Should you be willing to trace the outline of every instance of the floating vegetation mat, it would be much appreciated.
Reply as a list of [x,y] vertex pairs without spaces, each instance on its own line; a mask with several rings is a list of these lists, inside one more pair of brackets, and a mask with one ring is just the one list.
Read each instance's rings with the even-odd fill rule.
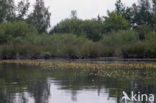
[[[123,79],[124,78],[125,80],[130,79],[135,79],[135,78],[139,79],[143,80],[141,79],[148,80],[145,82],[150,82],[151,79],[156,78],[156,64],[148,63],[94,63],[84,62],[66,61],[55,61],[37,60],[2,60],[1,62],[0,60],[0,64],[11,63],[25,65],[39,66],[44,69],[53,70],[60,70],[67,71],[69,70],[73,72],[86,73],[91,76],[108,77],[115,78],[119,78]],[[139,75],[141,76],[138,76]]]
[[79,69],[81,68],[86,69],[90,68],[88,69],[122,69],[120,68],[125,69],[150,69],[154,68],[152,69],[156,68],[156,64],[148,63],[90,63],[86,62],[82,63],[83,62],[67,61],[54,61],[38,60],[2,60],[0,61],[1,65],[3,63],[9,63],[22,64],[26,64],[31,65],[44,67],[53,69],[60,68],[71,68]]

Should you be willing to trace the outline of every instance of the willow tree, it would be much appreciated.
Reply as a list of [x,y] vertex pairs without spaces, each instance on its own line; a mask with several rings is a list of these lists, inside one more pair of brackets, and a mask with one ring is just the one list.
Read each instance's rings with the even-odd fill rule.
[[14,4],[14,0],[0,0],[0,22],[2,22],[13,21],[15,18],[15,11]]
[[34,7],[34,11],[28,16],[28,22],[33,25],[37,28],[39,32],[46,32],[48,28],[49,26],[50,28],[50,18],[51,14],[48,9],[49,8],[46,8],[43,0],[36,0],[36,3]]
[[16,7],[17,12],[16,17],[17,20],[24,20],[27,15],[30,4],[29,0],[21,0],[18,4],[17,9]]

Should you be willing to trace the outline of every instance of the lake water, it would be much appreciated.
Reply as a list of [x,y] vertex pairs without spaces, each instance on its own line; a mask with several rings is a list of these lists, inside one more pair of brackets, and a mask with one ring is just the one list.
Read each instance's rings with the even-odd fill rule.
[[[25,65],[7,64],[0,64],[0,103],[124,103],[126,102],[121,102],[121,99],[123,95],[122,92],[124,91],[128,94],[132,93],[131,92],[131,91],[144,93],[148,94],[152,94],[156,95],[156,70],[133,70],[133,72],[137,74],[126,76],[128,77],[122,75],[117,77],[106,77],[108,76],[101,78],[96,76],[90,75],[87,74],[89,73],[80,73],[79,71],[75,72],[68,70],[46,70],[39,67]],[[132,102],[135,103],[156,103],[156,102]],[[129,72],[131,71],[127,71],[125,72]]]

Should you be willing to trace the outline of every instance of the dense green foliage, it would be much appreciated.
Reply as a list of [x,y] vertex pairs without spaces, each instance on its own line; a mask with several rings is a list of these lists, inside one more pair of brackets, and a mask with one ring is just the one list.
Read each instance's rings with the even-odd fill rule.
[[[156,18],[156,4],[154,0],[150,2],[146,0],[140,0],[138,5],[135,4],[130,7],[124,6],[120,0],[117,1],[116,5],[116,9],[113,11],[108,11],[108,16],[99,17],[94,19],[86,20],[79,19],[77,16],[77,12],[73,10],[71,13],[71,18],[64,19],[59,23],[47,33],[47,30],[50,25],[50,14],[48,10],[44,5],[43,0],[36,0],[34,11],[28,15],[28,11],[30,3],[26,0],[19,2],[18,6],[14,6],[14,2],[9,2],[2,0],[0,0],[0,58],[4,59],[23,58],[21,59],[48,58],[58,57],[65,58],[85,58],[108,57],[113,57],[113,56],[129,58],[156,58],[156,45],[155,47],[156,39],[156,22],[154,18]],[[1,12],[1,7],[8,13]]]
[[43,0],[36,0],[36,2],[34,6],[34,9],[31,14],[30,12],[28,15],[28,9],[29,11],[30,4],[29,0],[20,0],[22,1],[18,2],[18,5],[15,5],[14,0],[0,0],[0,23],[14,22],[23,21],[27,22],[27,23],[32,25],[36,27],[36,29],[40,32],[46,32],[47,30],[50,26],[50,19],[51,13],[49,13],[48,8],[45,7],[44,2]]
[[122,0],[118,0],[115,5],[116,7],[117,8],[113,11],[108,11],[108,16],[101,16],[103,17],[97,16],[99,17],[94,19],[88,20],[82,20],[76,17],[77,18],[66,19],[57,24],[51,31],[50,34],[55,33],[71,33],[79,35],[83,35],[89,39],[95,41],[97,41],[101,39],[101,36],[102,38],[104,34],[107,34],[113,31],[126,30],[131,29],[137,32],[138,32],[140,41],[141,40],[145,40],[145,34],[147,34],[152,31],[156,31],[156,14],[155,10],[156,8],[156,4],[154,0],[148,1],[150,0],[139,0],[139,2],[138,4],[134,4],[130,7],[126,7],[121,1]]
[[37,33],[37,30],[30,25],[29,25],[24,22],[17,22],[15,23],[4,23],[0,24],[0,42],[1,44],[5,43],[12,42],[18,39],[22,41],[26,36],[31,36],[32,33]]
[[84,36],[94,41],[96,41],[100,40],[102,32],[102,24],[95,20],[85,20],[85,21],[78,19],[65,19],[56,26],[55,27],[50,33],[50,34],[55,33],[71,33],[75,34],[79,36]]
[[105,21],[104,22],[104,28],[106,32],[110,32],[114,30],[115,31],[121,30],[125,30],[129,28],[130,27],[130,23],[124,18],[116,12],[110,12],[112,13],[108,12],[108,17],[104,17]]
[[47,58],[52,58],[56,57],[65,58],[86,58],[107,57],[117,56],[122,57],[137,57],[141,58],[146,57],[155,58],[156,56],[156,46],[154,46],[154,45],[156,41],[156,33],[152,32],[148,34],[146,34],[145,39],[145,41],[141,41],[140,42],[138,33],[132,30],[121,30],[117,32],[114,31],[110,33],[103,35],[102,39],[99,41],[93,42],[95,41],[90,40],[86,37],[73,34],[59,34],[47,35],[46,33],[42,34],[39,34],[36,29],[29,25],[24,22],[16,22],[18,23],[13,23],[1,24],[0,27],[0,43],[1,41],[0,50],[0,58],[3,59],[15,59],[19,58],[24,59]]
[[0,0],[0,22],[11,21],[13,21],[15,16],[14,2],[13,0]]
[[98,20],[94,19],[90,20],[72,19],[66,19],[62,21],[54,27],[55,28],[51,30],[50,34],[55,33],[71,33],[75,34],[79,36],[79,35],[83,36],[82,35],[86,37],[91,40],[96,41],[100,40],[103,34],[106,33],[113,31],[124,30],[128,29],[130,26],[129,22],[124,18],[121,16],[116,12],[110,12],[112,13],[108,13],[108,17],[104,17],[105,21],[101,21],[97,19]]
[[48,8],[45,7],[44,4],[43,0],[36,0],[36,3],[35,8],[33,12],[34,13],[31,13],[28,17],[28,22],[33,25],[37,28],[39,32],[46,32],[47,28],[51,27],[50,26],[50,19],[51,13],[49,13]]
[[110,46],[116,46],[117,44],[117,46],[125,44],[129,44],[135,42],[139,40],[138,35],[137,33],[131,30],[120,30],[122,31],[115,32],[115,31],[108,34],[104,35],[102,40],[100,41],[104,44]]

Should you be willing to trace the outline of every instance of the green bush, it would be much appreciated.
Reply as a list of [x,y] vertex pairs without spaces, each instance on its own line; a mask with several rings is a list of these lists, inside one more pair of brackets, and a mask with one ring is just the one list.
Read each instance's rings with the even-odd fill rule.
[[135,42],[137,43],[133,43],[128,45],[123,46],[121,50],[122,50],[122,53],[123,57],[128,58],[145,58],[147,55],[147,47],[145,43],[141,42]]
[[147,47],[147,54],[146,54],[148,58],[156,58],[156,46],[150,45]]
[[36,45],[36,44],[40,45],[45,46],[49,49],[43,54],[49,53],[47,54],[55,57],[59,57],[76,58],[93,58],[103,56],[112,56],[114,53],[114,49],[113,49],[110,47],[105,47],[100,43],[95,43],[91,41],[86,38],[82,37],[77,37],[76,35],[72,34],[55,34],[51,35],[44,35],[35,37],[35,43],[33,40],[32,43]]
[[110,46],[120,46],[124,44],[127,44],[135,42],[138,40],[138,34],[135,32],[131,30],[121,30],[117,32],[112,32],[108,34],[105,34],[102,39],[101,42],[102,43],[105,45]]
[[42,54],[43,51],[44,53],[44,47],[40,46],[33,45],[28,43],[26,44],[16,44],[10,43],[12,44],[5,44],[0,46],[0,58],[3,59],[34,59],[40,58],[42,57],[41,53]]
[[147,34],[146,33],[145,38],[146,42],[151,43],[155,43],[156,41],[156,32],[151,32]]
[[81,51],[81,57],[84,58],[90,58],[105,57],[110,57],[114,55],[114,49],[111,47],[107,47],[100,43],[96,42],[97,43],[93,42],[87,42],[87,43],[83,45],[80,51]]
[[94,41],[97,41],[101,39],[102,31],[102,24],[95,20],[87,20],[83,21],[84,22],[80,25],[81,31],[80,35],[81,34],[87,35],[86,36],[87,38]]
[[100,51],[101,51],[100,57],[111,57],[116,56],[115,53],[115,48],[113,47],[103,46]]
[[87,42],[89,42],[89,40],[83,37],[77,37],[76,35],[72,34],[55,34],[51,36],[51,42],[52,40],[51,45],[56,48],[52,48],[53,50],[53,52],[54,50],[56,54],[53,55],[64,57],[62,56],[73,58],[79,58],[80,56],[80,50],[81,46],[85,44]]
[[156,58],[156,45],[155,47],[156,41],[156,32],[151,32],[145,35],[145,43],[149,46],[145,47],[147,48],[147,57],[152,58]]
[[97,41],[101,38],[102,30],[102,24],[95,20],[83,20],[85,21],[78,19],[66,19],[62,21],[54,27],[55,28],[51,30],[50,33],[50,34],[57,33],[57,34],[60,33],[68,33],[66,34],[71,33],[79,36],[83,36],[82,35],[86,37],[91,40],[96,41]]
[[81,57],[84,58],[92,58],[97,56],[98,54],[96,48],[94,48],[95,46],[96,45],[92,42],[88,42],[86,43],[82,46],[80,52],[81,50]]
[[115,11],[111,12],[108,12],[108,17],[104,17],[105,20],[104,23],[105,32],[107,33],[108,32],[121,30],[125,30],[129,28],[130,27],[130,23],[117,12]]
[[138,33],[140,41],[141,40],[145,40],[146,36],[145,38],[146,34],[147,34],[152,31],[152,28],[148,25],[144,24],[146,25],[141,25],[135,28],[134,30]]
[[[122,56],[126,58],[142,58],[146,57],[155,58],[156,56],[156,45],[155,47],[156,39],[156,34],[155,32],[151,32],[147,34],[145,34],[145,40],[143,41],[139,41],[139,34],[132,30],[121,30],[117,32],[112,32],[108,34],[104,34],[102,39],[99,41],[88,40],[97,36],[93,34],[95,34],[99,35],[97,29],[93,29],[97,27],[98,27],[99,24],[93,26],[94,22],[98,22],[94,20],[90,21],[91,20],[86,20],[84,25],[82,25],[84,22],[81,24],[82,28],[83,28],[81,32],[84,32],[89,36],[90,33],[91,37],[92,38],[79,35],[67,33],[65,34],[55,34],[49,35],[45,33],[39,34],[36,29],[29,25],[24,22],[23,22],[0,24],[0,59],[35,59],[46,58],[46,59],[55,57],[68,58],[76,59],[81,58],[88,58],[107,57],[111,57],[116,56],[120,57]],[[85,31],[89,30],[89,32]]]
[[58,34],[48,35],[44,34],[39,36],[38,35],[34,35],[34,39],[32,38],[28,38],[27,40],[33,44],[36,45],[47,47],[47,49],[45,53],[42,54],[44,54],[49,53],[47,54],[55,57],[60,57],[77,58],[81,58],[81,56],[80,52],[81,48],[85,43],[90,42],[91,42],[91,41],[83,37],[77,37],[76,35],[72,34]]
[[15,59],[16,57],[16,50],[14,45],[4,45],[0,46],[0,58],[3,59]]
[[6,23],[0,24],[0,43],[5,43],[18,40],[23,39],[27,36],[31,36],[32,33],[37,33],[36,29],[26,23],[22,21],[18,21],[20,22],[12,23]]
[[50,33],[50,34],[57,33],[67,33],[80,34],[81,29],[80,26],[81,25],[83,21],[79,19],[66,19],[62,21],[54,27],[55,28],[51,30]]

